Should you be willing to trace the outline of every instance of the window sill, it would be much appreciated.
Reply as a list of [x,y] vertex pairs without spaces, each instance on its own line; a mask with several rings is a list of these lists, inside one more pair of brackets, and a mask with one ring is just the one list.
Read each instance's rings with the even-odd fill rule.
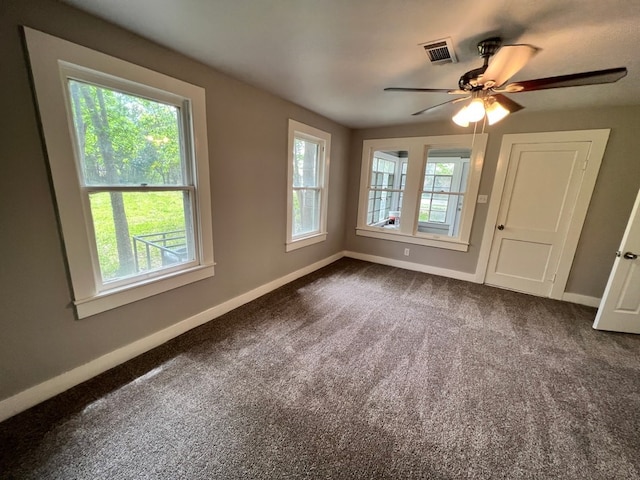
[[325,233],[321,233],[306,237],[300,239],[287,242],[285,251],[288,252],[302,248],[311,245],[322,242],[326,240],[327,234]]
[[421,236],[416,236],[404,234],[398,231],[389,231],[392,229],[385,229],[385,232],[380,229],[370,229],[356,228],[356,235],[387,240],[398,242],[414,244],[459,251],[467,252],[469,247],[468,243],[461,242],[455,239],[445,237],[441,235],[437,235]]
[[146,282],[99,293],[89,298],[75,301],[78,318],[81,319],[167,291],[210,277],[214,275],[214,265],[204,265],[181,271],[159,278],[155,278]]

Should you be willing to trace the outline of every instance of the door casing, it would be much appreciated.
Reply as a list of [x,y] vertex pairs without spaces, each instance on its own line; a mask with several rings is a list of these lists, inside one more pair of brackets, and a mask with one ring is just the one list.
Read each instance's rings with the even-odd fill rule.
[[564,245],[561,252],[555,280],[548,297],[556,299],[562,299],[569,276],[575,253],[604,153],[609,135],[610,129],[512,134],[503,135],[496,172],[493,185],[476,272],[476,281],[484,284],[500,206],[504,190],[509,163],[513,147],[518,144],[544,143],[591,142],[585,170]]

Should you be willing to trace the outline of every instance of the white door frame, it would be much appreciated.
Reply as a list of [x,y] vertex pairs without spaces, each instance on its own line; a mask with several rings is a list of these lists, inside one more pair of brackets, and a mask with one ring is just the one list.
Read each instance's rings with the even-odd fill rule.
[[507,172],[512,149],[515,144],[532,143],[545,143],[585,141],[591,142],[591,147],[589,151],[582,181],[574,210],[567,233],[567,238],[562,249],[555,281],[552,287],[549,298],[562,299],[569,276],[575,253],[606,146],[609,135],[610,129],[512,134],[503,135],[494,181],[491,193],[481,246],[474,280],[484,284],[498,215],[504,189]]
[[640,334],[640,314],[637,309],[633,311],[627,305],[626,309],[621,303],[625,301],[626,292],[634,291],[633,277],[636,273],[637,263],[637,258],[628,258],[626,254],[638,255],[638,237],[640,233],[640,191],[637,196],[610,275],[593,325],[594,329]]

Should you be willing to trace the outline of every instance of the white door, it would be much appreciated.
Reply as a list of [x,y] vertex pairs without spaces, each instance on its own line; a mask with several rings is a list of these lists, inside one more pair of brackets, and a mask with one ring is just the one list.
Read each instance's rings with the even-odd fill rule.
[[581,131],[504,135],[496,174],[479,263],[486,262],[484,282],[491,285],[541,296],[562,297],[608,137],[609,130]]
[[596,329],[640,334],[640,191],[639,193],[623,238],[593,326]]

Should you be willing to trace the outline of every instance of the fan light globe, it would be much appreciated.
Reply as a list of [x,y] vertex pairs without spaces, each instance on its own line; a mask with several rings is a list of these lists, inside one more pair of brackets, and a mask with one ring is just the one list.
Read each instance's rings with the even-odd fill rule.
[[492,125],[498,122],[509,114],[510,112],[497,101],[493,101],[487,108],[486,113],[489,125]]
[[479,98],[474,98],[466,108],[466,120],[469,122],[476,122],[482,119],[485,115],[485,111],[483,99]]
[[462,127],[467,127],[469,126],[469,122],[467,118],[467,108],[465,105],[458,113],[452,117],[453,122]]

